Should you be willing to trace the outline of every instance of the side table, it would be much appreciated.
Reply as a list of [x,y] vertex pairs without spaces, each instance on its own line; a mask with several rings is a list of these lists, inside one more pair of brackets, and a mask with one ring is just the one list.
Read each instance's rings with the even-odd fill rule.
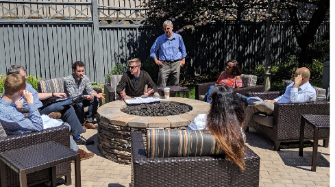
[[[180,93],[182,92],[186,93],[188,99],[189,97],[189,90],[186,88],[179,86],[166,86],[170,88],[170,97],[174,97],[176,93],[177,95],[178,93],[178,97],[180,97]],[[160,95],[164,97],[164,87],[158,87],[158,91]]]
[[43,143],[21,148],[7,151],[0,153],[0,167],[1,183],[1,187],[5,187],[7,183],[5,165],[8,165],[12,169],[19,174],[20,187],[27,187],[27,174],[47,168],[51,168],[51,177],[52,186],[56,187],[56,165],[60,163],[75,160],[75,186],[77,187],[81,186],[80,160],[80,155],[74,151],[56,142],[50,141]]
[[[318,143],[319,129],[328,129],[329,131],[330,126],[329,119],[330,119],[329,115],[311,115],[305,114],[301,116],[300,136],[299,156],[303,156],[303,148],[304,132],[305,124],[310,125],[314,127],[313,145],[312,162],[312,166],[311,170],[315,172],[316,170],[317,155]],[[327,139],[321,138],[324,139],[324,146],[328,148],[329,138],[329,133]]]

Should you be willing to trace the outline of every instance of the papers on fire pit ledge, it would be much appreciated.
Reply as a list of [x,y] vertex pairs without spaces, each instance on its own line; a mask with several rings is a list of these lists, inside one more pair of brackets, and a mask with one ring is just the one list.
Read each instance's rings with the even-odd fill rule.
[[160,98],[154,98],[150,97],[146,98],[136,97],[133,99],[126,99],[125,102],[127,104],[135,104],[150,103],[157,102],[161,100]]

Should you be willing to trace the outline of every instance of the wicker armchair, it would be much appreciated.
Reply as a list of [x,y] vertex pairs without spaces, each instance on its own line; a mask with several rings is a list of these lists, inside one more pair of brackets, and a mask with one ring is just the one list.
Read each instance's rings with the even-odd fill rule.
[[109,82],[108,84],[106,84],[104,85],[105,103],[109,103],[110,102],[115,101],[116,92],[112,87]]
[[165,186],[185,186],[183,187],[192,186],[239,186],[246,186],[250,187],[255,186],[259,186],[260,157],[247,147],[247,153],[244,159],[246,164],[244,173],[236,165],[232,164],[221,157],[215,156],[180,157],[160,158],[147,158],[145,149],[141,132],[131,132],[132,158],[132,186],[137,187],[144,186],[148,187]]
[[[264,85],[256,85],[257,80],[257,76],[253,75],[248,75],[242,74],[241,76],[243,84],[243,86],[242,88],[238,88],[232,89],[237,93],[244,95],[248,92],[260,92],[264,91]],[[203,100],[204,96],[207,92],[210,86],[214,85],[217,82],[207,82],[209,83],[204,83],[196,84],[195,87],[195,99],[198,100]]]
[[115,101],[116,93],[116,88],[118,84],[122,77],[122,75],[112,75],[108,78],[110,79],[109,83],[104,85],[105,102],[106,103],[110,102]]
[[[283,104],[275,103],[274,106],[273,123],[273,127],[264,126],[256,122],[252,119],[249,123],[247,129],[248,131],[248,127],[252,127],[273,141],[274,141],[274,150],[278,150],[281,142],[290,142],[299,141],[300,132],[301,116],[303,114],[325,115],[329,115],[330,111],[330,105],[329,101],[323,100],[319,101],[306,103],[293,103]],[[252,97],[257,96],[263,99],[271,100],[281,95],[283,93],[278,91],[272,92],[251,92],[247,93],[247,97]],[[312,127],[306,127],[304,136],[305,140],[313,140],[313,132],[314,132]],[[325,138],[325,146],[328,146],[329,136],[329,131],[321,130],[319,132],[319,139]]]
[[[0,153],[8,150],[16,149],[28,146],[50,141],[54,141],[59,143],[69,148],[70,146],[69,134],[69,130],[67,126],[63,125],[58,127],[47,129],[39,132],[35,132],[27,133],[16,135],[12,135],[5,137],[0,137]],[[28,185],[31,185],[41,183],[48,181],[51,177],[51,169],[44,169],[46,170],[41,170],[27,175]],[[71,162],[64,162],[56,166],[56,173],[57,177],[65,176],[66,186],[71,184]],[[7,173],[7,186],[20,186],[19,179],[19,175],[6,165]]]

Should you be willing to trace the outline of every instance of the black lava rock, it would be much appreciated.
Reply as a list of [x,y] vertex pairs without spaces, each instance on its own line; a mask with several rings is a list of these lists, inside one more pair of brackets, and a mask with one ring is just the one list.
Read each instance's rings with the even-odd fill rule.
[[161,103],[154,103],[135,105],[129,105],[121,110],[122,111],[126,113],[131,115],[148,116],[166,116],[182,114],[191,111],[193,108],[189,105],[181,103],[173,102],[165,102]]

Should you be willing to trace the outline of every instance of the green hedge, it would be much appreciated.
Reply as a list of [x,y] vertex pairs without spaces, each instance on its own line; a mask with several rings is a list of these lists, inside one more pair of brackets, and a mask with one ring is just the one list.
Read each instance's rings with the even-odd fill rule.
[[[31,84],[34,89],[37,90],[38,90],[38,86],[37,85],[38,81],[42,80],[42,78],[38,78],[34,76],[30,75],[28,75],[27,78],[27,83]],[[0,75],[0,94],[2,94],[4,90],[4,84],[6,77],[7,76]]]

